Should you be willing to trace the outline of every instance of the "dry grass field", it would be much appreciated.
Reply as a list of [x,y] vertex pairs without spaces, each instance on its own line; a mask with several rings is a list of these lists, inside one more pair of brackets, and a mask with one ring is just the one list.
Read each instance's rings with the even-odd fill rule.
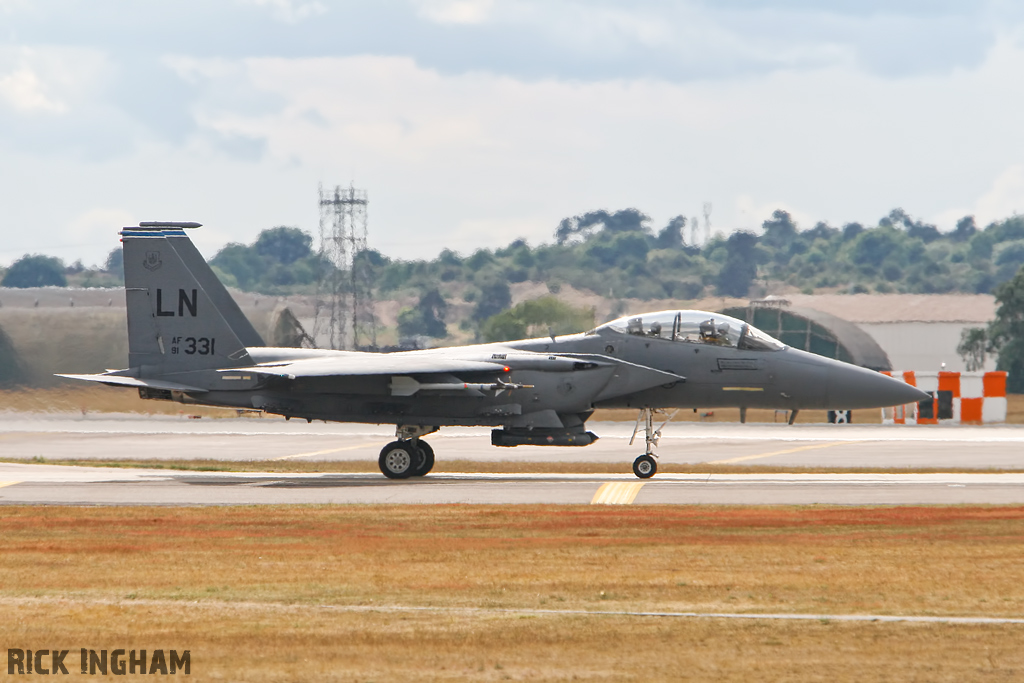
[[[205,417],[238,417],[238,412],[234,410],[182,404],[174,402],[140,399],[135,390],[89,385],[68,380],[65,385],[50,389],[0,390],[0,412],[7,411],[53,413],[81,412],[86,413],[128,413],[184,415],[197,415]],[[709,410],[680,410],[673,421],[679,421],[739,422],[739,409],[717,408]],[[1024,424],[1024,394],[1012,395],[1008,396],[1007,423]],[[591,419],[597,421],[636,421],[636,410],[598,410]],[[748,422],[785,422],[786,414],[777,411],[750,409],[747,416]],[[798,416],[797,423],[827,423],[827,411],[802,411]],[[877,410],[855,411],[854,422],[862,424],[881,423],[881,412]],[[245,413],[247,417],[259,418],[259,413]],[[277,416],[266,415],[262,419],[283,419]]]
[[11,647],[174,648],[192,651],[192,680],[306,681],[509,680],[859,680],[1019,680],[1024,673],[1023,626],[813,621],[790,622],[497,611],[517,610],[647,611],[1024,616],[1024,507],[899,508],[447,506],[132,508],[0,507],[5,552],[0,553],[0,639]]

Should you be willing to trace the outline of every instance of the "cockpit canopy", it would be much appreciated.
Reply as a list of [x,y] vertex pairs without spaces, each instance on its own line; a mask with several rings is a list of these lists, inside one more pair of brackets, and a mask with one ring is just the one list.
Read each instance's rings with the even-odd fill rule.
[[689,343],[733,347],[743,350],[774,351],[786,348],[779,341],[743,321],[722,314],[691,310],[677,311],[663,311],[623,317],[604,324],[595,329],[593,333],[608,330],[618,333]]

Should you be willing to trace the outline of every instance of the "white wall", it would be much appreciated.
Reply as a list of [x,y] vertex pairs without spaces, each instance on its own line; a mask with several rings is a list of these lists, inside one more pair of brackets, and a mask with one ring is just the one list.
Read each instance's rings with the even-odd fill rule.
[[[887,354],[894,370],[921,370],[938,371],[944,361],[948,371],[966,371],[963,361],[956,352],[962,330],[969,327],[984,327],[982,323],[938,322],[934,323],[918,322],[899,322],[895,323],[858,323],[859,327],[872,336]],[[987,357],[984,371],[995,370],[996,357]]]

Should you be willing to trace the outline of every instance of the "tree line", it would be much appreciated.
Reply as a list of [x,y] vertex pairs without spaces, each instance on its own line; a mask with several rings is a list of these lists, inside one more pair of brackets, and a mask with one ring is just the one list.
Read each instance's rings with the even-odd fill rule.
[[[532,245],[521,239],[497,249],[479,249],[466,256],[447,249],[431,260],[396,260],[371,249],[356,256],[370,272],[377,291],[385,297],[409,288],[426,289],[461,283],[471,288],[470,296],[488,300],[496,285],[530,281],[569,285],[614,299],[694,299],[714,295],[742,297],[785,284],[806,292],[992,293],[999,284],[1010,280],[1024,263],[1024,216],[1014,216],[979,229],[972,216],[963,217],[951,232],[940,232],[935,226],[915,219],[901,209],[895,209],[871,226],[852,222],[836,228],[824,222],[802,230],[787,211],[777,210],[762,225],[760,234],[743,231],[715,236],[700,246],[684,241],[688,219],[679,215],[655,230],[649,217],[635,208],[616,211],[595,211],[563,219],[555,229],[552,242]],[[270,294],[312,292],[320,270],[327,267],[312,248],[312,238],[297,228],[276,228],[264,231],[252,245],[232,244],[223,248],[211,261],[227,282],[242,289]]]
[[[527,281],[566,284],[610,298],[663,299],[694,299],[712,295],[743,296],[786,284],[805,292],[991,293],[1000,284],[1010,280],[1024,263],[1024,216],[1014,216],[979,229],[971,215],[961,219],[954,230],[945,233],[897,208],[870,226],[852,222],[836,228],[823,221],[802,230],[787,211],[777,210],[762,224],[760,234],[744,231],[715,236],[699,246],[684,241],[688,219],[679,215],[655,230],[648,215],[634,208],[611,212],[602,210],[565,218],[555,228],[552,242],[533,246],[520,239],[498,249],[479,249],[466,256],[447,249],[431,260],[396,260],[371,249],[356,256],[370,272],[377,291],[385,297],[408,288],[427,289],[457,282],[471,287],[471,294],[487,301],[496,285]],[[318,278],[331,267],[313,247],[311,235],[297,228],[281,226],[263,230],[252,244],[230,243],[210,259],[219,276],[230,286],[271,295],[314,292]],[[116,285],[122,277],[121,250],[116,248],[102,267],[88,269],[79,262],[68,265],[53,257],[29,254],[13,263],[2,275],[2,287]]]
[[481,293],[494,282],[536,281],[569,285],[612,298],[661,299],[695,299],[711,295],[744,296],[785,284],[810,294],[816,291],[936,293],[990,293],[1001,283],[1010,280],[1024,263],[1024,217],[1015,216],[979,229],[971,216],[960,219],[955,230],[943,234],[934,226],[915,220],[898,208],[870,227],[854,222],[836,228],[821,221],[806,231],[799,228],[788,212],[777,210],[762,225],[762,234],[741,231],[712,237],[705,245],[690,245],[683,241],[686,218],[678,215],[658,230],[651,229],[649,217],[634,208],[615,212],[598,211],[564,219],[556,229],[554,242],[532,246],[521,239],[495,250],[480,249],[465,257],[447,249],[431,261],[399,261],[373,253],[376,281],[382,292],[446,282],[465,282]]

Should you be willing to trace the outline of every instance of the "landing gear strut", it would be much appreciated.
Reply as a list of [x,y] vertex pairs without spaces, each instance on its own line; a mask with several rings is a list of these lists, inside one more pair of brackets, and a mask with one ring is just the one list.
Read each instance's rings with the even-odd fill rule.
[[640,410],[632,436],[628,444],[632,445],[643,420],[644,426],[646,448],[644,454],[636,458],[633,464],[633,472],[639,478],[645,479],[654,476],[657,471],[657,455],[654,450],[661,437],[661,431],[668,422],[674,417],[678,410],[670,414],[656,431],[653,425],[654,414],[662,412],[648,407]]
[[437,431],[438,427],[414,425],[398,425],[396,429],[397,440],[386,445],[380,453],[378,464],[381,471],[386,477],[394,479],[403,479],[415,476],[423,476],[430,472],[434,464],[434,453],[432,447],[419,437]]

